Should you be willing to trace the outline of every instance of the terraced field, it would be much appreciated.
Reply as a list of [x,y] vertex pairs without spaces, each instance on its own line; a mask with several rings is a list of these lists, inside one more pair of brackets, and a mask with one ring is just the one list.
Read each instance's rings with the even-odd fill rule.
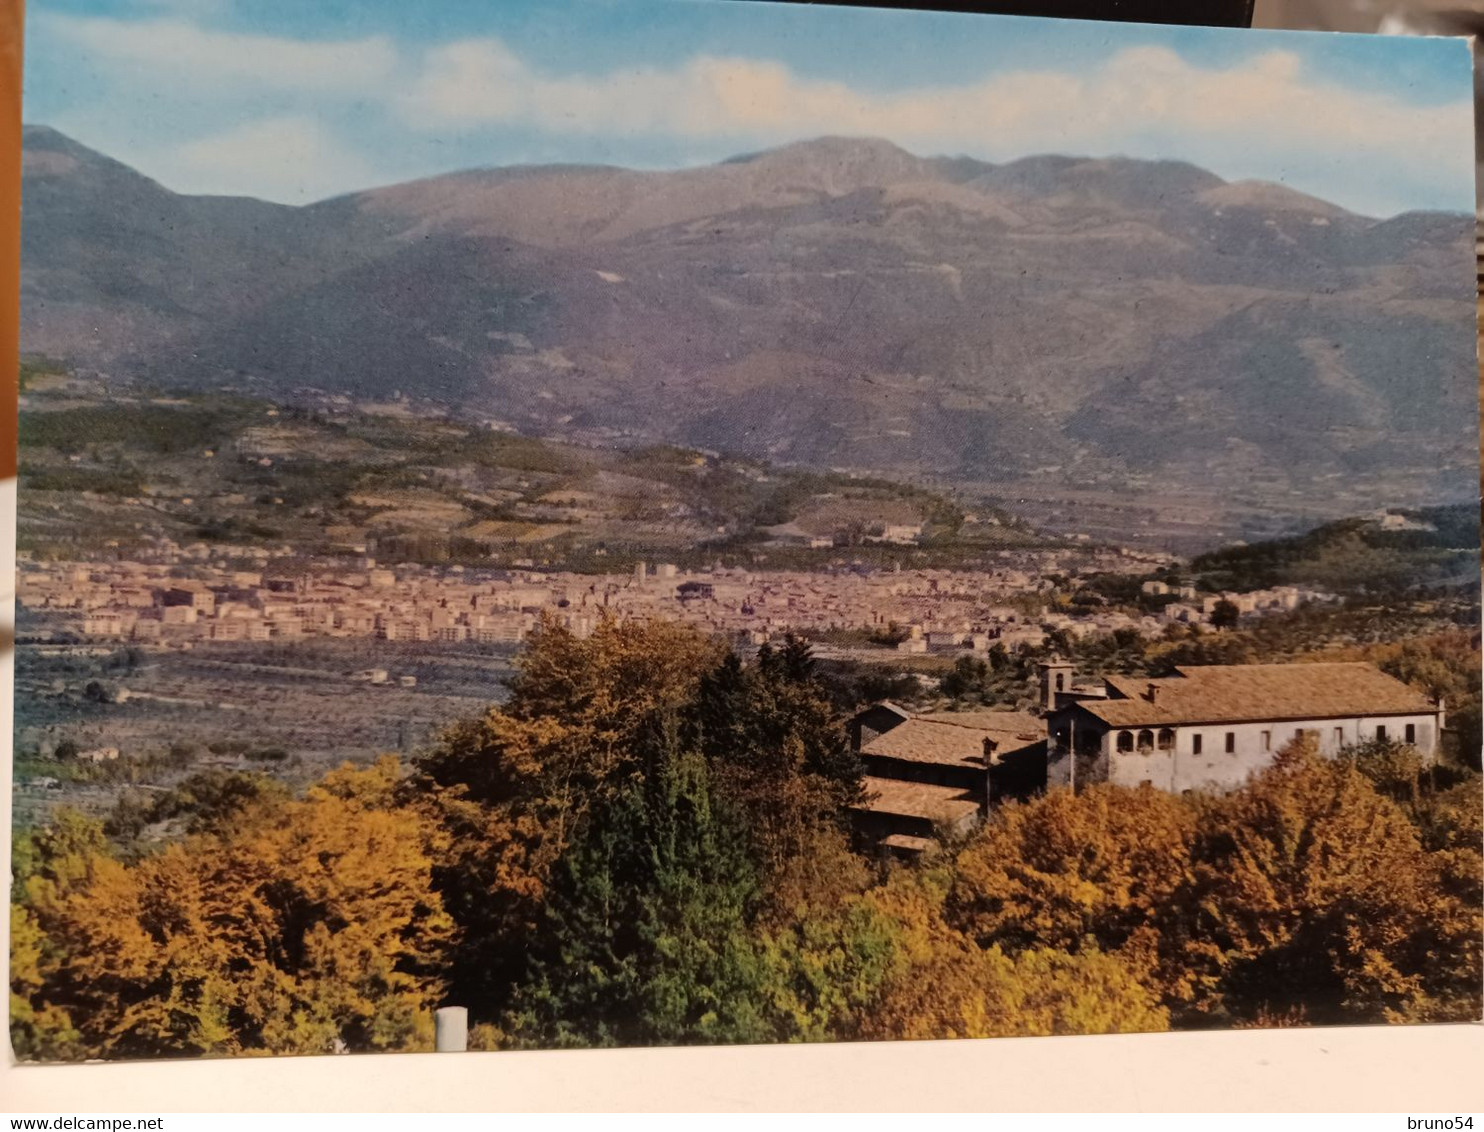
[[[166,395],[53,374],[30,385],[22,400],[20,549],[71,557],[122,554],[168,538],[183,546],[196,542],[239,544],[248,552],[278,546],[299,554],[353,553],[372,547],[382,560],[544,565],[609,570],[621,563],[646,559],[709,562],[719,557],[746,560],[785,528],[854,548],[890,524],[923,528],[916,560],[944,553],[959,562],[977,546],[1028,545],[1038,538],[1029,528],[969,497],[845,473],[810,473],[697,451],[665,447],[592,446],[516,435],[473,421],[453,421],[432,405],[407,405],[395,414],[334,399],[289,406],[229,395]],[[992,522],[963,523],[968,507]]]

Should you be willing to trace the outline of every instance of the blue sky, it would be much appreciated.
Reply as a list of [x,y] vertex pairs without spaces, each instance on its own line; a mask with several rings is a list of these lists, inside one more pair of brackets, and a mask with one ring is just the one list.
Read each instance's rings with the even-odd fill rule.
[[460,168],[538,162],[601,162],[648,168],[689,165],[821,134],[881,135],[919,154],[961,153],[997,162],[1044,152],[1186,159],[1233,179],[1273,179],[1375,216],[1419,208],[1473,208],[1471,65],[1463,41],[1153,27],[792,6],[719,0],[35,0],[29,6],[25,119],[54,126],[181,191],[244,194],[293,203]]

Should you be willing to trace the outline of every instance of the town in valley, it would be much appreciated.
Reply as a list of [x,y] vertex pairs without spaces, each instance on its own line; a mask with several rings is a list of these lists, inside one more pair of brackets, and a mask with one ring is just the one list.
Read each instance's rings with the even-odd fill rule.
[[[1367,665],[1337,670],[1353,701],[1275,712],[1273,694],[1325,669],[1309,663],[1265,689],[1251,689],[1233,723],[1254,750],[1236,759],[1237,731],[1212,729],[1201,775],[1201,743],[1167,727],[1083,728],[1079,738],[1058,722],[1073,703],[1140,701],[1143,686],[1115,668],[1077,681],[1060,651],[1160,650],[1322,614],[1341,623],[1360,592],[1341,570],[1333,587],[1309,583],[1245,584],[1166,551],[1042,535],[1008,517],[992,525],[1018,537],[977,547],[974,569],[954,561],[963,548],[933,542],[925,523],[890,499],[874,514],[858,500],[847,529],[778,523],[708,564],[637,560],[618,568],[589,553],[581,570],[514,558],[532,550],[506,549],[506,563],[382,561],[376,537],[313,555],[286,544],[176,540],[163,522],[136,534],[126,553],[111,539],[83,558],[59,557],[56,542],[20,552],[18,583],[22,766],[18,802],[38,815],[63,802],[104,810],[130,789],[164,789],[203,764],[303,778],[343,760],[367,762],[386,749],[408,753],[437,740],[442,728],[499,700],[525,640],[545,626],[585,639],[604,621],[664,619],[725,641],[743,657],[800,640],[824,666],[871,675],[897,698],[868,702],[858,682],[851,739],[871,772],[858,826],[867,840],[903,855],[919,854],[940,833],[989,810],[994,796],[1020,796],[1075,777],[1076,751],[1094,758],[1082,774],[1135,784],[1160,780],[1168,790],[1237,785],[1289,738],[1312,727],[1335,750],[1389,734],[1374,705],[1378,687],[1401,703],[1407,719],[1390,722],[1392,737],[1435,753],[1443,739],[1447,711]],[[1381,511],[1349,526],[1380,543],[1419,539],[1445,560],[1433,599],[1418,603],[1423,628],[1443,629],[1468,610],[1467,547],[1446,547],[1456,531],[1429,511]],[[1014,667],[1020,674],[975,703],[955,701],[955,674]],[[1138,756],[1173,755],[1184,744],[1184,770],[1118,769]],[[812,556],[812,567],[768,568],[768,555]],[[836,501],[837,491],[799,497],[801,514]],[[1188,704],[1222,700],[1220,689],[1208,688]],[[407,545],[394,534],[384,539],[394,553]],[[1330,722],[1292,726],[1305,714]]]

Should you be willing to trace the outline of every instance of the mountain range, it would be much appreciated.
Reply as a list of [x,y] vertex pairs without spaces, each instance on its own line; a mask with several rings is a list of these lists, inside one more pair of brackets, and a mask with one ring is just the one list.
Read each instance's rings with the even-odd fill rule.
[[966,482],[1040,482],[1135,491],[1160,483],[1301,497],[1312,512],[1330,492],[1347,496],[1335,513],[1399,502],[1394,485],[1433,499],[1469,498],[1478,486],[1473,217],[1431,212],[1370,219],[1275,183],[1230,182],[1185,162],[1039,156],[997,165],[966,158],[919,158],[882,139],[820,138],[699,168],[652,172],[597,166],[506,167],[464,171],[294,207],[242,198],[182,196],[49,128],[24,130],[22,346],[117,380],[144,380],[163,387],[236,388],[283,397],[335,394],[429,405],[534,433],[622,443],[665,441],[797,465],[889,471]]

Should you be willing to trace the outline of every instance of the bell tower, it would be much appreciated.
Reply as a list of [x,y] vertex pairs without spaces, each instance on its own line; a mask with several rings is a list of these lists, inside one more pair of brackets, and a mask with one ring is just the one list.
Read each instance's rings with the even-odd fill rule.
[[1057,708],[1057,694],[1072,691],[1073,664],[1054,654],[1038,666],[1042,713],[1049,713]]

